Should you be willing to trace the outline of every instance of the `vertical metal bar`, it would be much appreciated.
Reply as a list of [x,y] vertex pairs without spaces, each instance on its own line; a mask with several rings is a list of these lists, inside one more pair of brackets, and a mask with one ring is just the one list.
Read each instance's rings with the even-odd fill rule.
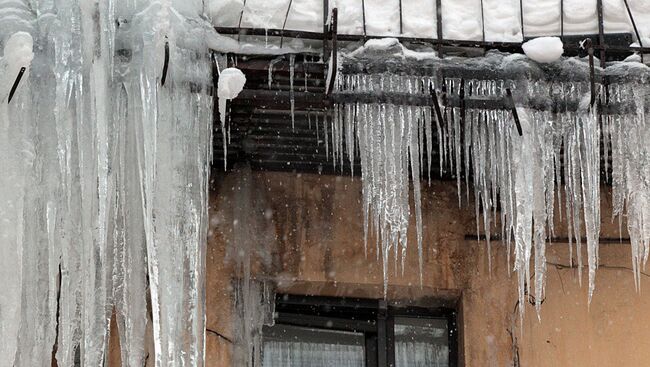
[[377,319],[377,348],[378,352],[377,361],[377,367],[388,367],[388,360],[387,355],[388,343],[386,330],[387,306],[387,302],[384,300],[380,300],[379,305]]
[[362,14],[363,32],[363,39],[365,43],[365,41],[367,36],[366,21],[365,1],[366,0],[361,0],[362,6]]
[[244,0],[242,5],[242,9],[240,13],[240,15],[238,23],[238,30],[239,28],[238,36],[237,40],[239,41],[240,40],[241,32],[241,27],[243,16],[245,10],[246,4],[246,0]]
[[[644,47],[643,46],[642,40],[637,27],[629,5],[627,0],[623,0],[627,10],[630,19],[636,36],[638,40],[639,44],[640,47]],[[643,52],[640,53],[641,58],[641,62],[644,63],[644,59]]]
[[600,64],[601,68],[605,68],[606,57],[606,53],[605,48],[606,48],[604,36],[603,4],[602,0],[597,0],[598,25],[599,36],[600,56]]
[[328,28],[329,6],[329,0],[324,0],[323,3],[323,60],[326,61],[329,54],[327,32],[328,34]]
[[284,47],[283,46],[284,31],[286,27],[287,20],[289,15],[293,0],[290,0],[289,2],[285,16],[285,17],[281,31],[280,48]]
[[442,50],[443,31],[442,16],[442,1],[440,0],[436,0],[436,20],[437,37],[439,42],[437,46],[438,56],[441,58],[445,57],[444,56]]
[[394,327],[395,321],[393,315],[388,315],[386,319],[386,336],[387,344],[386,357],[387,367],[395,367],[395,342]]
[[521,0],[519,1],[520,7],[520,16],[521,28],[522,38],[522,42],[525,41],[525,36],[524,21],[523,2],[523,0]]
[[378,341],[377,334],[373,334],[365,333],[365,367],[377,367],[378,365],[377,356],[378,358]]
[[329,85],[327,86],[326,92],[328,95],[331,94],[334,87],[338,65],[337,64],[337,37],[338,9],[333,7],[332,12],[331,26],[332,40],[332,48],[331,72],[332,74],[329,81]]
[[441,126],[442,126],[444,122],[442,113],[438,99],[437,93],[433,86],[430,86],[430,92],[432,96],[433,100],[435,114],[438,121]]

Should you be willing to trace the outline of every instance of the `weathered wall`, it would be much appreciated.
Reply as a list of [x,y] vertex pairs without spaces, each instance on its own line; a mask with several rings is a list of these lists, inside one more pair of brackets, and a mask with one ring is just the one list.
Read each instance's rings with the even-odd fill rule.
[[[522,366],[644,366],[650,358],[650,293],[636,293],[632,274],[627,268],[631,265],[629,245],[609,244],[601,246],[600,263],[607,266],[597,272],[597,290],[591,305],[587,305],[586,287],[578,284],[577,269],[549,264],[547,291],[539,322],[532,306],[527,304],[522,331],[516,313],[516,283],[514,275],[509,278],[505,247],[498,242],[492,245],[492,271],[490,276],[485,243],[465,240],[466,235],[476,234],[473,204],[464,203],[459,210],[455,183],[435,181],[423,191],[424,235],[424,271],[423,288],[419,286],[417,251],[415,237],[410,235],[404,275],[389,272],[389,298],[417,298],[427,296],[458,297],[461,310],[461,352],[466,366],[512,366],[517,349]],[[254,273],[277,280],[280,291],[305,294],[348,295],[382,298],[382,267],[376,256],[374,241],[369,241],[367,257],[364,250],[360,178],[354,178],[283,173],[254,173],[251,185],[256,210],[251,216],[256,228],[274,233],[272,240],[265,235],[265,245],[273,253],[266,266],[254,265]],[[230,366],[232,326],[231,280],[233,276],[231,261],[226,260],[226,248],[232,241],[230,209],[242,199],[236,194],[242,185],[242,173],[229,173],[216,184],[212,196],[212,223],[207,258],[208,366]],[[619,237],[618,224],[609,221],[610,205],[604,193],[602,211],[604,220],[602,237]],[[553,244],[548,247],[548,262],[569,265],[567,244]],[[557,237],[565,236],[563,225],[558,222]]]

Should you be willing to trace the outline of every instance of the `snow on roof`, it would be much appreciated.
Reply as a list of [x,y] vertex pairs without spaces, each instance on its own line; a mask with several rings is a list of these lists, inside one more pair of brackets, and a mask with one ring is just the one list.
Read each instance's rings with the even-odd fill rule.
[[[323,0],[210,0],[208,11],[216,27],[243,27],[283,29],[321,32],[323,20]],[[483,36],[481,12],[484,20],[485,36],[486,41],[522,41],[519,0],[442,0],[443,39],[481,40]],[[436,0],[402,0],[402,34],[400,34],[399,0],[365,0],[366,34],[376,36],[398,36],[436,38]],[[524,33],[526,37],[560,35],[560,0],[523,0]],[[598,34],[596,0],[564,0],[564,34]],[[330,8],[338,7],[338,29],[340,34],[363,34],[363,21],[362,0],[329,0]],[[604,26],[606,33],[634,32],[623,0],[603,0]],[[650,0],[627,0],[645,45],[650,45]]]

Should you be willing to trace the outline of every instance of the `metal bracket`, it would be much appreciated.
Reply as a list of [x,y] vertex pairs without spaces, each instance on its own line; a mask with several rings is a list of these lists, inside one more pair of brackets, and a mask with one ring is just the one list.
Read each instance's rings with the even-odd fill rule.
[[21,67],[21,68],[13,84],[8,97],[8,103],[10,103],[21,80],[26,70],[26,67]]
[[165,50],[164,58],[164,62],[161,80],[161,86],[164,86],[166,81],[168,70],[170,53],[169,48],[169,43],[170,42],[166,41],[164,46]]
[[509,108],[510,107],[519,136],[523,136],[523,132],[516,108],[512,95],[511,89],[510,88],[506,88],[506,104]]
[[337,62],[337,35],[338,9],[333,7],[330,28],[332,46],[331,55],[331,67],[328,73],[331,72],[331,76],[329,80],[329,84],[327,85],[326,94],[329,96],[334,88],[335,81],[338,67]]

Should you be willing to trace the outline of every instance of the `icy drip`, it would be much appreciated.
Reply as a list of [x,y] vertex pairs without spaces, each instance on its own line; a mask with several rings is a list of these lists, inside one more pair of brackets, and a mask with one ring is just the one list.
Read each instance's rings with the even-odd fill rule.
[[614,215],[620,217],[627,215],[627,227],[630,238],[632,254],[632,264],[635,277],[635,286],[639,289],[641,278],[641,272],[647,261],[650,248],[650,148],[648,144],[650,137],[650,121],[646,114],[646,100],[647,86],[637,84],[623,85],[610,85],[611,101],[629,100],[631,95],[636,107],[634,113],[627,115],[615,115],[608,118],[605,122],[606,130],[611,134],[612,162],[613,171],[612,176],[613,187]]
[[[15,351],[1,354],[9,366],[47,366],[55,344],[58,365],[98,366],[105,362],[110,315],[115,309],[122,350],[122,362],[133,366],[145,363],[145,337],[148,297],[153,314],[155,358],[157,365],[181,364],[196,365],[202,361],[204,340],[202,280],[208,171],[211,149],[211,101],[204,84],[209,78],[209,68],[204,56],[205,45],[196,52],[178,47],[174,34],[184,34],[185,21],[175,16],[173,21],[161,14],[172,12],[168,4],[153,3],[116,33],[114,2],[70,2],[38,4],[40,17],[30,31],[38,47],[32,67],[28,69],[10,105],[5,100],[0,108],[0,127],[13,141],[3,146],[1,153],[15,188],[3,186],[0,200],[13,202],[0,212],[0,223],[12,223],[13,231],[2,231],[2,258],[13,258],[11,280],[17,297],[9,307],[2,304],[0,313],[3,347]],[[160,88],[165,33],[170,41],[170,67],[165,90]],[[20,310],[19,317],[12,317],[9,329],[5,309]],[[18,31],[0,15],[0,29]],[[123,13],[134,14],[142,9],[119,9]],[[160,38],[147,39],[153,27]]]

